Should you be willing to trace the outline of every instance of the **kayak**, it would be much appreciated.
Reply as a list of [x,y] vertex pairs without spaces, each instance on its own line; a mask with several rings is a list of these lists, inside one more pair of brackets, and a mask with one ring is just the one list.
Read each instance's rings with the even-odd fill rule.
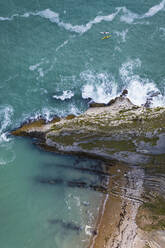
[[100,34],[109,34],[109,32],[100,32]]
[[103,36],[102,40],[110,38],[112,35],[109,35],[104,37]]

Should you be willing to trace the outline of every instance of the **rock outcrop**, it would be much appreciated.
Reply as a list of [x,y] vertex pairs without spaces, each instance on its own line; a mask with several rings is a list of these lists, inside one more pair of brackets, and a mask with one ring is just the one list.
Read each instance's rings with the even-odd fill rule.
[[[143,209],[147,210],[146,205],[142,206],[139,211],[136,219],[136,215],[139,207],[142,203],[147,203],[147,194],[148,190],[154,192],[162,197],[161,202],[163,201],[165,193],[164,187],[165,169],[165,108],[161,107],[153,108],[139,107],[133,104],[126,96],[126,90],[123,95],[112,100],[105,106],[92,105],[85,113],[79,116],[75,116],[71,115],[66,118],[55,118],[50,122],[46,123],[43,119],[24,124],[19,128],[11,132],[16,136],[24,136],[35,137],[37,145],[46,150],[61,153],[81,155],[100,159],[112,166],[122,162],[122,166],[127,166],[128,172],[125,177],[125,173],[118,178],[118,186],[121,182],[128,181],[121,186],[128,189],[120,190],[121,203],[121,209],[125,209],[125,212],[119,212],[118,234],[109,234],[113,238],[113,245],[108,237],[110,247],[123,247],[140,248],[135,244],[138,243],[139,231],[146,232],[146,230],[142,230],[144,225],[142,218]],[[165,229],[165,225],[164,218],[165,214],[163,211],[163,216],[156,216],[157,220],[156,225],[150,225],[149,233],[152,231],[156,235],[156,231]],[[143,233],[143,240],[141,248],[146,244],[152,244],[151,235]],[[149,221],[152,217],[152,210],[150,207],[148,217],[148,224],[155,220]],[[134,237],[131,236],[128,220],[130,218]],[[107,190],[96,187],[93,190],[108,192]],[[138,171],[142,171],[141,176],[134,177]],[[139,170],[135,168],[137,165],[141,166]],[[135,224],[136,220],[140,228]],[[126,245],[122,244],[125,240]],[[156,241],[158,237],[154,236]],[[128,178],[123,180],[123,177]],[[153,230],[152,226],[156,228]],[[151,246],[156,248],[157,246]]]
[[86,154],[89,156],[95,156],[103,159],[118,160],[128,163],[135,164],[147,163],[151,158],[153,148],[152,144],[155,144],[154,149],[164,149],[160,140],[164,139],[165,125],[165,108],[160,108],[148,109],[144,107],[134,106],[128,98],[118,97],[111,101],[110,106],[89,108],[85,113],[79,116],[70,116],[60,119],[56,118],[50,122],[46,123],[42,120],[38,120],[31,123],[24,124],[19,128],[11,133],[14,135],[25,136],[29,136],[38,138],[38,144],[43,147],[53,150],[60,153],[81,154]]

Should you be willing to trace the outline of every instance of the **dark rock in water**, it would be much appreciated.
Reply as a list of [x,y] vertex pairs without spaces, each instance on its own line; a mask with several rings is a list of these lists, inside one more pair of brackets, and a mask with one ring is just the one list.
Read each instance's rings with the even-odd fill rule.
[[118,96],[120,97],[117,97],[113,99],[111,99],[107,105],[108,106],[112,106],[112,105],[118,108],[125,108],[127,109],[135,107],[137,108],[137,106],[132,103],[129,99],[130,98],[124,97]]
[[73,230],[74,231],[79,232],[83,229],[81,227],[72,222],[65,222],[62,220],[56,219],[52,219],[54,220],[49,220],[49,223],[54,224],[60,224],[63,228]]
[[104,103],[97,103],[93,101],[89,103],[89,107],[103,107],[107,105]]
[[90,185],[90,188],[96,191],[106,194],[107,192],[107,188],[103,186],[99,185]]
[[54,179],[50,178],[51,179],[43,178],[37,178],[39,177],[36,178],[38,182],[45,184],[49,184],[53,185],[62,184],[64,182],[63,179],[58,178]]
[[149,108],[151,107],[152,102],[153,98],[161,94],[160,93],[159,91],[153,91],[155,90],[148,92],[147,94],[148,96],[144,105],[144,107]]
[[107,106],[109,106],[115,103],[116,99],[115,97],[115,99],[111,99],[108,103]]
[[63,225],[65,228],[73,230],[78,232],[81,231],[82,228],[81,227],[77,225],[72,222],[67,222],[69,223],[63,223]]
[[83,97],[83,99],[88,103],[92,101],[92,98],[89,97],[87,98],[84,99]]
[[[104,172],[105,168],[99,169],[95,166],[95,167],[97,168],[93,168],[94,166],[92,167],[87,168],[85,167],[80,167],[76,166],[76,164],[72,166],[72,165],[55,164],[48,163],[46,163],[45,166],[58,167],[67,169],[72,170],[77,170],[82,172],[83,173],[94,174],[100,177],[101,180],[102,176],[104,176],[104,178],[107,177],[109,178],[110,177],[110,173],[106,172]],[[109,170],[106,167],[107,171]]]
[[152,99],[148,98],[145,103],[144,106],[144,107],[149,108],[150,108],[152,101]]
[[56,185],[63,184],[69,187],[74,187],[88,189],[86,188],[103,193],[107,193],[107,188],[105,186],[99,185],[94,185],[90,183],[90,184],[86,182],[78,180],[66,181],[62,180],[64,179],[57,178],[53,179],[54,178],[42,178],[36,177],[37,181],[43,184],[47,184],[55,186]]
[[92,233],[93,236],[96,236],[98,234],[97,230],[93,230]]
[[128,94],[128,90],[126,89],[125,88],[120,96],[121,97],[123,97],[127,95]]
[[89,185],[85,182],[77,181],[70,181],[66,184],[70,187],[74,187],[83,188],[87,188],[88,186]]

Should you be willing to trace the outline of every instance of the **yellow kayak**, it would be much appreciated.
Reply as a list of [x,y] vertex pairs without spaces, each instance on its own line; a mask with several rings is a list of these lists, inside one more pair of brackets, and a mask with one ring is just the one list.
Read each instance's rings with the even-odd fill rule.
[[109,35],[104,37],[103,36],[102,40],[110,38],[112,35]]

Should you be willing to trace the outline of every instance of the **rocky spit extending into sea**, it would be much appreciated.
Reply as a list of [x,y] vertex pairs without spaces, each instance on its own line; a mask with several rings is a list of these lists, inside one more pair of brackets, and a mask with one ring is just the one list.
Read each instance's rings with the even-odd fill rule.
[[[33,142],[39,147],[47,151],[64,154],[71,154],[93,158],[102,161],[102,171],[98,171],[95,167],[95,173],[101,173],[108,176],[108,180],[106,184],[98,185],[88,185],[83,182],[68,182],[69,186],[83,188],[90,187],[94,190],[101,192],[105,195],[97,225],[91,240],[90,247],[97,248],[103,247],[110,248],[161,248],[165,247],[165,143],[165,107],[149,108],[146,106],[135,106],[124,94],[112,100],[107,104],[98,104],[92,103],[87,111],[83,114],[79,116],[70,115],[64,118],[55,117],[52,121],[46,122],[43,118],[22,124],[18,129],[11,131],[14,136],[27,136],[33,138]],[[52,184],[63,183],[55,178],[46,181],[45,183]]]

